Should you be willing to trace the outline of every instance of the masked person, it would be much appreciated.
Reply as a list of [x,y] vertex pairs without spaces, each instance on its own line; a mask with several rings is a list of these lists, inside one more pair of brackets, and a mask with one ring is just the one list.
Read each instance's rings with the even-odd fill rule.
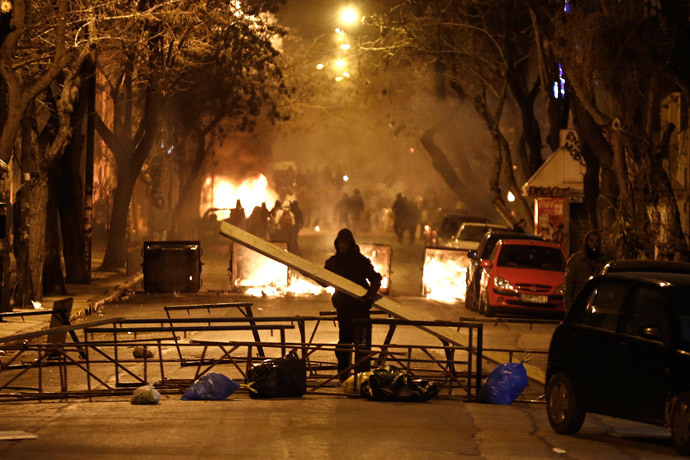
[[[374,269],[370,260],[362,255],[351,231],[344,227],[338,233],[334,243],[336,253],[326,261],[325,268],[367,289],[367,293],[360,298],[353,297],[341,291],[336,290],[331,299],[336,310],[339,329],[339,339],[338,346],[345,346],[341,348],[336,347],[336,354],[339,376],[341,383],[348,378],[350,372],[344,372],[351,364],[351,353],[350,348],[357,338],[358,352],[355,357],[355,362],[364,358],[369,352],[371,344],[371,325],[363,325],[356,333],[356,320],[368,320],[370,316],[370,311],[377,292],[380,287],[382,278]],[[368,359],[356,366],[356,371],[361,372],[369,370],[370,364]]]
[[575,253],[569,258],[566,269],[565,282],[564,303],[566,310],[569,309],[577,295],[589,278],[599,273],[607,262],[607,259],[601,250],[601,237],[598,230],[590,230],[586,235],[583,241],[583,249]]

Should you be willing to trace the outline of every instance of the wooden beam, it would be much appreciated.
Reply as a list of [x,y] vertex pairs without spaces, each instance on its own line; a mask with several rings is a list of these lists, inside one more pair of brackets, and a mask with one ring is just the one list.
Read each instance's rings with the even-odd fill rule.
[[[295,254],[286,251],[265,240],[228,223],[224,221],[221,225],[220,232],[223,236],[248,247],[265,256],[284,264],[323,285],[331,286],[354,297],[359,297],[365,295],[367,290],[355,283]],[[416,321],[428,321],[429,318],[412,309],[406,307],[388,297],[378,295],[373,305],[380,310],[397,318]],[[419,326],[419,328],[437,337],[441,340],[462,347],[467,347],[467,335],[449,327],[429,326]],[[507,363],[510,356],[505,352],[483,352],[483,358],[496,364]],[[541,369],[531,365],[525,364],[529,378],[538,383],[544,384],[545,372]]]

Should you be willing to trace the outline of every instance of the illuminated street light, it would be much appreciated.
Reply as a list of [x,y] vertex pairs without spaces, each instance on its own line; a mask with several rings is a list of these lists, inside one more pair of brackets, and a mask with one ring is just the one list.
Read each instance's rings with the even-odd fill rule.
[[343,72],[342,76],[345,78],[349,78],[350,76],[349,72]]
[[515,200],[515,195],[511,192],[513,191],[508,191],[507,196],[507,200],[510,202],[514,202]]
[[335,76],[335,81],[338,82],[343,81],[344,77],[342,76],[337,76],[336,78]]
[[345,43],[347,44],[343,44],[340,46],[341,50],[349,50],[351,46],[350,45],[350,44]]
[[347,64],[346,60],[342,59],[337,59],[334,64],[338,68],[343,68],[347,66]]
[[340,11],[340,19],[344,25],[352,25],[356,24],[359,20],[360,16],[358,11],[353,7],[349,6],[344,8]]
[[343,179],[344,182],[348,182],[349,180],[349,176],[345,175],[344,174]]
[[320,70],[324,69],[324,65],[320,63],[316,65],[316,69],[319,70]]

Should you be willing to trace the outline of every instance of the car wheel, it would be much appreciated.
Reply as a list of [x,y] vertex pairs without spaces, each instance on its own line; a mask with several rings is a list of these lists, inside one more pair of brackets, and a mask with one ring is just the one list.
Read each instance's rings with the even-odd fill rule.
[[549,421],[554,431],[560,434],[573,434],[578,432],[584,421],[586,414],[576,393],[574,384],[568,374],[561,372],[551,377],[547,385],[546,394],[547,412]]
[[671,431],[673,441],[678,453],[682,455],[690,455],[690,392],[686,392],[680,394],[675,400],[671,412]]

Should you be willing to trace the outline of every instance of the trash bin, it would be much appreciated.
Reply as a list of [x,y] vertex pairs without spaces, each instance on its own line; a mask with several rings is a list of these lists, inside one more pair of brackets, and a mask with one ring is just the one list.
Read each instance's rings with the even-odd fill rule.
[[190,292],[198,292],[201,286],[201,246],[200,241],[145,241],[143,248],[143,286],[145,291],[151,293]]

